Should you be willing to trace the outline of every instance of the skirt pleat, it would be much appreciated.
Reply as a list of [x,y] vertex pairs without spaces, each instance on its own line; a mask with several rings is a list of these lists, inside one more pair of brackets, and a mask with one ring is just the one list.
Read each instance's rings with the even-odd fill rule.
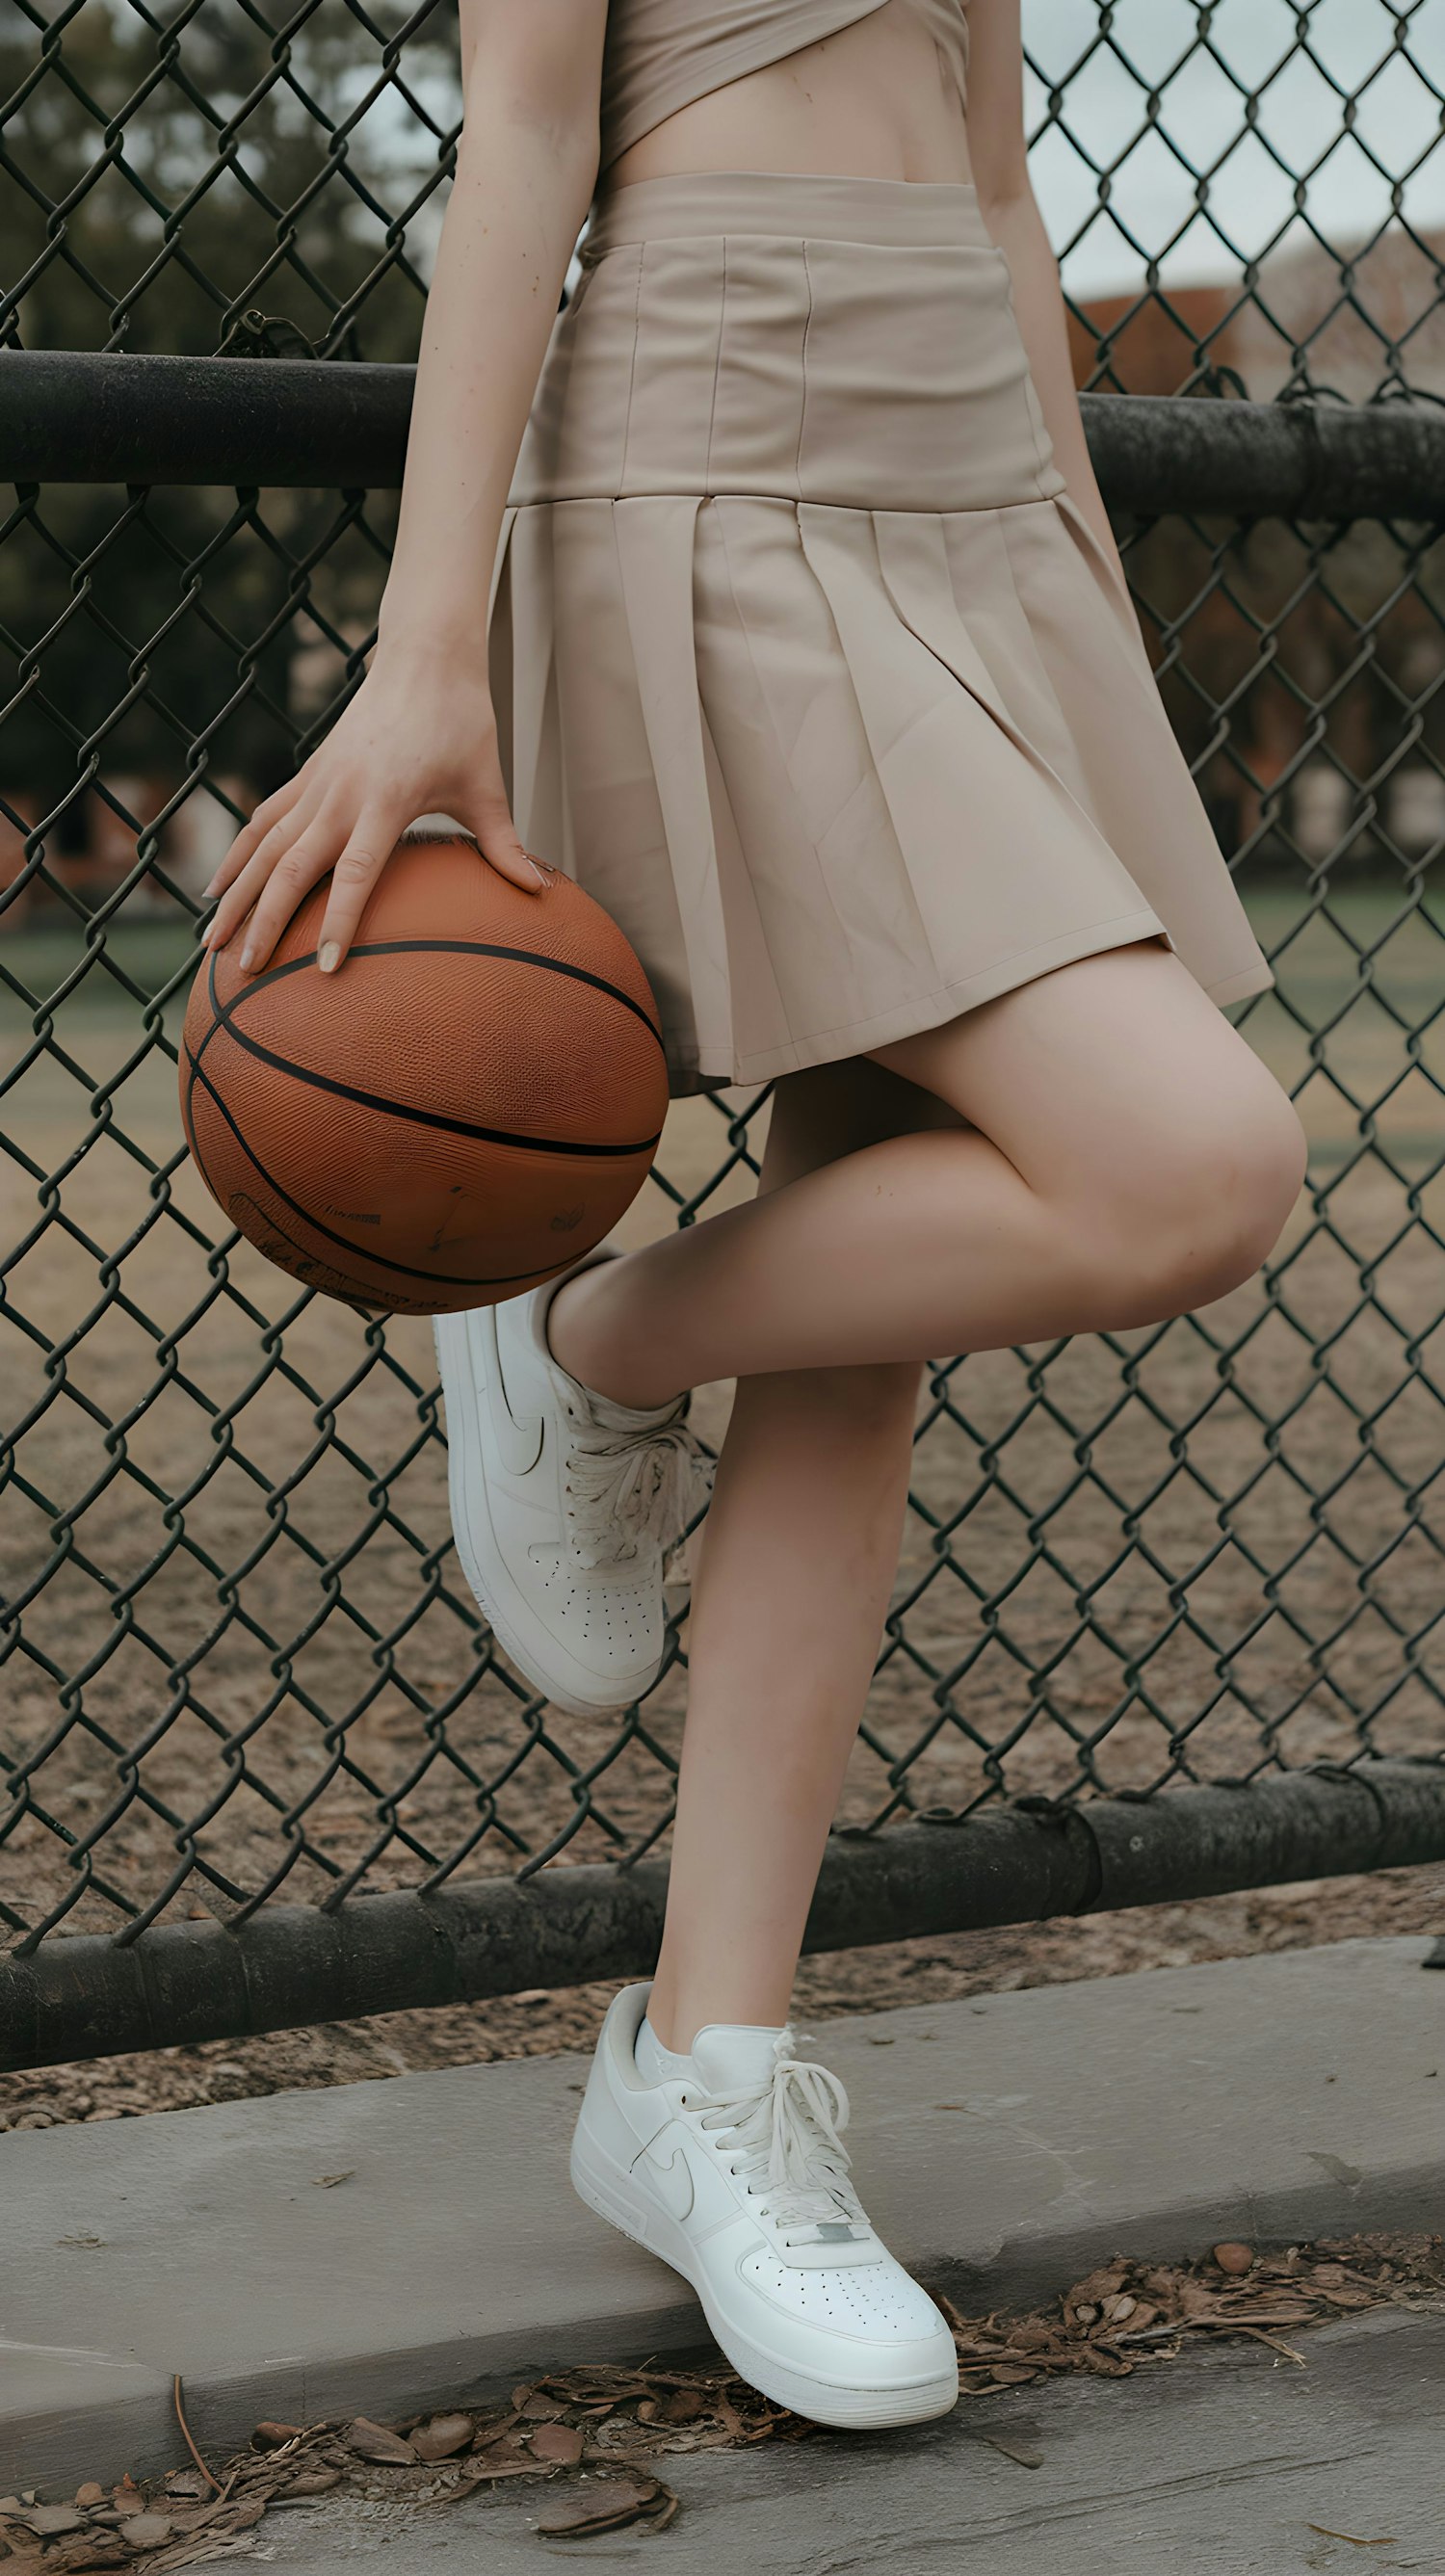
[[[1163,939],[1221,1005],[1272,982],[1165,714],[1127,591],[1054,467],[1001,268],[968,189],[751,173],[638,183],[602,201],[579,294],[557,322],[503,523],[489,611],[492,684],[512,812],[524,844],[583,882],[632,939],[657,996],[675,1091],[762,1080],[911,1035],[1071,960],[1140,939]],[[917,504],[956,488],[960,507]]]

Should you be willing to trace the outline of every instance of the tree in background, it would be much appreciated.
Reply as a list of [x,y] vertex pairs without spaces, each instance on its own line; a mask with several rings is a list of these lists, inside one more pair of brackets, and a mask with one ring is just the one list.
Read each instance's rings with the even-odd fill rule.
[[[399,360],[415,357],[424,295],[461,105],[454,5],[312,4],[271,29],[246,0],[198,0],[145,15],[126,0],[88,0],[50,25],[30,0],[16,0],[0,25],[0,348],[100,350],[289,355]],[[109,773],[150,777],[162,802],[182,787],[197,739],[204,773],[240,776],[262,791],[293,768],[298,718],[312,723],[346,680],[346,650],[369,630],[384,577],[395,497],[343,505],[335,494],[268,490],[240,510],[232,493],[190,488],[125,497],[112,488],[56,487],[18,493],[0,543],[0,633],[9,705],[0,709],[0,791],[57,818],[58,846],[84,838],[87,779]]]

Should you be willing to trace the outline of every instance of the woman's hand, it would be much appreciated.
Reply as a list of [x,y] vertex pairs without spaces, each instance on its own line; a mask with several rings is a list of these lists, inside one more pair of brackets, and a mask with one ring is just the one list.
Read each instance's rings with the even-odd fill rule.
[[510,484],[567,269],[596,183],[606,0],[462,0],[466,117],[424,312],[397,528],[373,661],[362,685],[297,775],[258,805],[206,892],[223,896],[204,939],[212,951],[239,934],[242,969],[263,967],[297,904],[330,870],[333,876],[318,939],[318,964],[329,973],[342,963],[377,875],[407,825],[436,810],[468,829],[492,868],[527,892],[541,892],[550,878],[520,846],[502,779],[481,615],[493,579]]
[[443,812],[471,831],[487,861],[514,884],[536,894],[549,878],[521,846],[511,818],[500,765],[495,717],[485,671],[438,651],[423,657],[378,649],[372,668],[332,729],[293,778],[259,804],[205,892],[224,895],[202,941],[209,951],[224,946],[244,923],[240,965],[249,972],[262,968],[301,898],[330,870],[333,880],[317,946],[320,971],[333,973],[345,957],[372,886],[403,830],[425,813]]

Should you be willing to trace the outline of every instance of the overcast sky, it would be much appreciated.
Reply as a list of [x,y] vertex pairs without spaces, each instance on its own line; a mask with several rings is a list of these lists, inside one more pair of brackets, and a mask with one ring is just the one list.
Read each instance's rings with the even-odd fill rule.
[[[1210,47],[1189,52],[1201,19],[1193,0],[1114,0],[1112,38],[1100,41],[1098,0],[1023,0],[1025,46],[1038,70],[1030,82],[1029,125],[1035,132],[1047,112],[1047,83],[1069,81],[1066,120],[1087,156],[1111,169],[1115,219],[1097,209],[1097,177],[1084,156],[1056,131],[1036,143],[1032,165],[1035,190],[1073,294],[1099,292],[1138,281],[1143,255],[1127,235],[1156,253],[1171,242],[1162,273],[1174,283],[1227,274],[1283,232],[1301,244],[1308,236],[1292,205],[1295,180],[1308,177],[1311,221],[1330,243],[1358,240],[1387,218],[1392,177],[1405,180],[1404,216],[1417,225],[1445,224],[1445,157],[1437,103],[1419,74],[1445,90],[1445,0],[1215,0]],[[1194,207],[1194,179],[1179,157],[1211,173],[1208,217]],[[1149,83],[1160,88],[1159,131],[1129,148],[1146,118]],[[1246,132],[1243,101],[1251,90],[1261,95],[1255,132]],[[1353,134],[1345,125],[1345,94],[1359,93]],[[1406,27],[1407,53],[1394,45],[1397,20]],[[1290,54],[1303,30],[1308,49]]]

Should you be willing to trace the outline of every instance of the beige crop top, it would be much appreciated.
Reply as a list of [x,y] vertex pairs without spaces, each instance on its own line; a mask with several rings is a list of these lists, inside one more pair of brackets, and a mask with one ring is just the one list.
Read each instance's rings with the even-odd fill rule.
[[[757,70],[872,14],[885,0],[612,0],[608,16],[602,77],[600,166],[604,171],[617,156],[671,114],[750,71]],[[965,93],[969,36],[963,0],[911,0],[955,70],[961,99]]]

